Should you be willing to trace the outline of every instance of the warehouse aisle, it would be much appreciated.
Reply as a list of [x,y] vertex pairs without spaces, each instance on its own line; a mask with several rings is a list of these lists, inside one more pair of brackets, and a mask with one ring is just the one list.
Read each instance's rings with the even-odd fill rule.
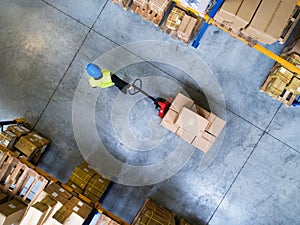
[[[125,165],[141,166],[140,187],[129,186],[133,173],[118,181],[122,184],[115,184],[104,201],[103,206],[130,223],[143,203],[148,196],[194,224],[299,224],[299,218],[300,150],[298,127],[300,115],[299,109],[287,108],[258,90],[273,64],[271,60],[215,28],[210,27],[197,50],[187,47],[171,38],[150,23],[108,1],[96,0],[77,1],[39,0],[3,0],[0,4],[0,34],[1,64],[0,115],[1,120],[23,117],[53,141],[40,163],[40,167],[65,182],[75,167],[83,160],[82,154],[89,154],[89,149],[80,149],[77,144],[82,140],[91,144],[96,143],[89,138],[95,134],[109,153]],[[84,73],[84,66],[106,53],[106,60],[99,61],[116,70],[118,75],[131,82],[138,77],[144,81],[147,91],[166,97],[170,95],[174,97],[178,91],[186,93],[201,105],[227,120],[226,128],[218,141],[207,155],[185,143],[159,126],[159,120],[151,103],[142,97],[135,102],[119,93],[116,88],[101,90],[90,88],[87,83],[88,76]],[[170,164],[166,164],[165,169],[149,174],[142,170],[150,165],[155,165],[176,154],[179,156]],[[78,124],[95,120],[95,129],[79,127],[80,133],[85,135],[75,140]],[[96,152],[90,163],[96,164],[102,160],[103,155]],[[134,134],[135,142],[126,142],[128,133]],[[80,116],[80,121],[74,120],[74,104]],[[115,123],[123,111],[128,113],[122,117],[128,120]],[[95,112],[87,110],[81,103],[94,106]],[[280,51],[281,46],[272,44],[271,49],[276,52]],[[162,58],[171,59],[172,65],[162,62]],[[76,96],[87,96],[76,103]],[[157,41],[161,43],[153,47],[150,41]],[[124,64],[125,59],[135,63]],[[118,45],[129,44],[119,49]],[[166,45],[174,54],[169,54]],[[83,115],[93,115],[86,119]],[[128,43],[139,42],[133,46]],[[108,170],[110,161],[106,162]]]

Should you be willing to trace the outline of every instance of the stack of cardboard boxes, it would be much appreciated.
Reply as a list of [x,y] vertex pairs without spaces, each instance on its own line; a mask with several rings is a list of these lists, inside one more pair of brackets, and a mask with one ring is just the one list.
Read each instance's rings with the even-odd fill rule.
[[94,202],[98,202],[101,197],[102,196],[109,185],[111,181],[105,178],[101,175],[96,172],[93,168],[88,165],[88,163],[84,162],[84,163],[75,168],[75,169],[70,177],[68,182],[66,184],[72,188],[78,193],[82,194]]
[[27,160],[32,162],[35,164],[37,163],[40,157],[50,143],[51,141],[40,134],[25,127],[20,125],[9,126],[6,130],[0,133],[0,145],[13,151],[18,155],[22,155],[27,158]]
[[198,19],[194,17],[189,15],[184,11],[180,8],[174,7],[171,11],[167,18],[165,22],[161,27],[162,30],[168,33],[172,37],[176,39],[176,38],[180,40],[186,44],[188,44],[194,34],[195,31],[199,23],[198,24]]
[[226,122],[214,114],[207,111],[201,107],[194,103],[194,101],[180,93],[179,93],[171,104],[170,108],[161,122],[161,125],[176,134],[189,143],[190,143],[201,150],[207,153],[224,127]]
[[285,28],[288,24],[296,9],[297,4],[297,0],[225,0],[222,6],[214,18],[215,21],[223,25],[234,33],[243,35],[251,38],[265,44],[271,44],[278,40],[281,36]]
[[92,207],[82,201],[70,193],[59,185],[55,183],[51,183],[39,196],[36,201],[28,209],[20,224],[21,225],[63,225],[81,225],[86,219],[92,210]]
[[[300,94],[300,75],[293,73],[281,65],[277,63],[275,63],[268,76],[264,83],[260,89],[260,90],[265,92],[272,97],[280,101],[288,106],[292,104],[296,96]],[[283,54],[281,56],[291,63],[298,67],[300,66],[300,57],[298,53],[292,52],[293,53]]]
[[133,225],[145,225],[143,224],[151,225],[166,224],[171,225],[175,225],[175,214],[171,212],[163,207],[157,204],[150,199],[148,198],[141,208],[134,220],[132,224]]
[[169,7],[172,2],[171,0],[149,0],[149,6],[150,10],[151,10],[160,17],[163,17],[166,11]]

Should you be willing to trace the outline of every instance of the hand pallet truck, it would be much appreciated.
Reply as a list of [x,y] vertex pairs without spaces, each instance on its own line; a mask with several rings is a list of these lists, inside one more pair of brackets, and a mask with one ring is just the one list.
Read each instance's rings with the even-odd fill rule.
[[142,80],[140,79],[136,79],[130,86],[128,89],[128,93],[131,95],[136,95],[137,93],[141,93],[153,101],[154,104],[156,109],[158,110],[158,116],[161,118],[163,118],[167,112],[171,104],[172,100],[172,98],[165,99],[160,97],[154,97],[142,90]]

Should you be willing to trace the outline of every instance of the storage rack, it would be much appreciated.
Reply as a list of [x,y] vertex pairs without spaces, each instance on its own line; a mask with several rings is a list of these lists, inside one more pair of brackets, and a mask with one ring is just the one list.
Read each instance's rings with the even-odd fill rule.
[[[204,20],[202,27],[196,39],[192,44],[193,47],[196,48],[199,46],[200,41],[203,36],[209,25],[213,25],[219,28],[232,36],[229,29],[215,23],[213,18],[219,9],[222,5],[224,1],[225,0],[217,0],[216,3],[209,13],[205,15],[199,15],[199,12],[189,7],[187,7],[181,4],[179,0],[173,0],[176,4],[185,9],[197,15],[201,16]],[[236,35],[234,37],[238,39],[244,43],[260,52],[275,61],[279,63],[286,68],[291,71],[297,74],[300,74],[300,68],[297,67],[283,58],[264,47],[263,46],[256,43],[254,44]],[[297,6],[300,7],[300,0],[298,0]]]

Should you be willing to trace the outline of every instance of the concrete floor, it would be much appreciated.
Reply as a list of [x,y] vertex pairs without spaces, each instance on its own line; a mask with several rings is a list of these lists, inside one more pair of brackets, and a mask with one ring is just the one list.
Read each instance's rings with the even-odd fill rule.
[[[186,48],[150,23],[108,1],[100,0],[62,0],[0,0],[0,7],[0,63],[1,69],[0,84],[1,120],[23,117],[33,126],[53,141],[38,166],[65,182],[75,167],[85,158],[93,165],[116,181],[102,205],[125,220],[131,222],[144,200],[150,197],[196,225],[203,224],[300,224],[300,191],[300,145],[299,136],[300,110],[286,107],[257,90],[273,65],[273,61],[214,27],[208,29],[198,49]],[[102,90],[90,88],[87,83],[88,78],[84,71],[85,64],[95,60],[115,72],[125,79],[131,82],[138,77],[142,79],[146,90],[161,97],[174,96],[180,91],[189,95],[198,103],[227,120],[226,128],[210,152],[206,155],[183,142],[160,126],[153,107],[149,101],[141,96],[129,96],[120,94],[116,88]],[[276,44],[267,47],[278,53],[282,46]],[[118,48],[118,45],[138,42]]]

